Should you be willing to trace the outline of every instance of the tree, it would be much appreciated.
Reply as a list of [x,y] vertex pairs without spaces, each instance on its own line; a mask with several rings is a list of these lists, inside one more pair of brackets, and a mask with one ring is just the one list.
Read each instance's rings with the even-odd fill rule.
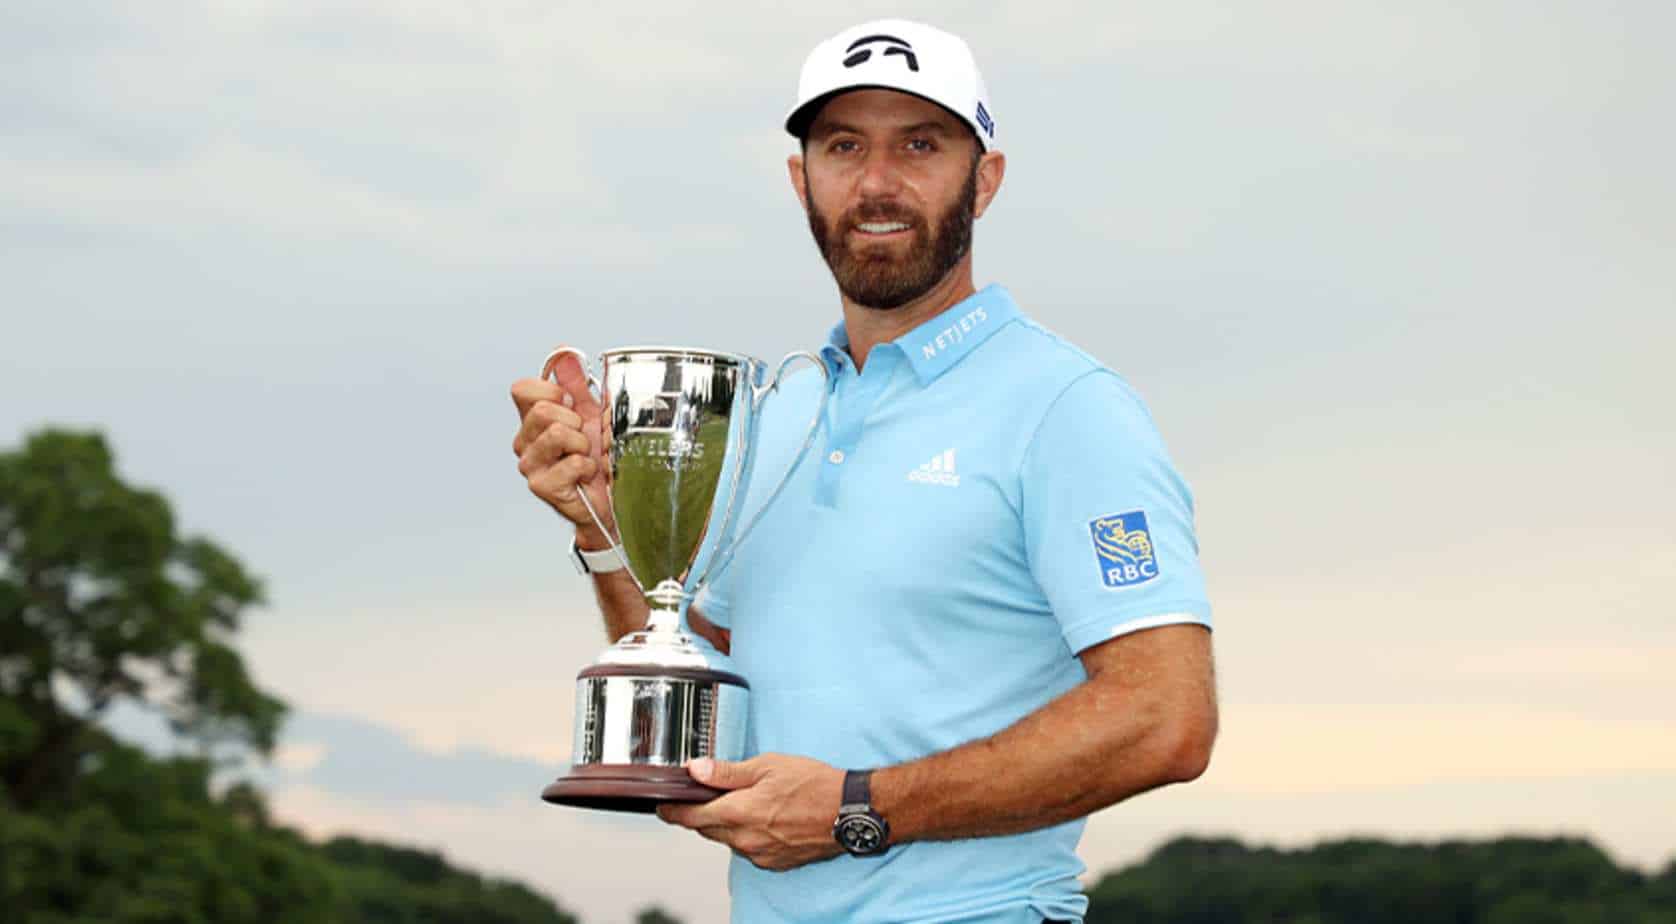
[[1162,846],[1143,862],[1103,876],[1089,893],[1088,924],[1409,924],[1426,921],[1477,924],[1638,924],[1675,920],[1657,879],[1617,867],[1597,846],[1580,839],[1507,837],[1485,842],[1446,841],[1434,844],[1404,844],[1364,838],[1325,842],[1299,851],[1249,847],[1230,839],[1180,838]]
[[635,918],[635,924],[681,924],[680,920],[657,906],[650,906],[640,911]]
[[[320,847],[273,821],[258,787],[237,781],[216,794],[212,745],[223,743],[270,751],[286,707],[254,685],[231,642],[244,610],[260,601],[260,588],[233,557],[205,539],[179,536],[167,503],[158,493],[126,485],[115,473],[111,453],[99,436],[50,430],[31,436],[21,450],[0,453],[0,917],[8,924],[165,924],[576,924],[574,917],[526,886],[453,868],[438,853],[342,838]],[[162,710],[176,733],[203,744],[198,755],[157,757],[112,736],[97,720],[124,699]]]
[[231,741],[265,754],[271,750],[285,711],[283,703],[257,688],[231,642],[245,610],[261,601],[261,587],[232,556],[205,538],[178,535],[169,505],[158,492],[125,484],[116,473],[112,454],[100,435],[49,429],[30,435],[21,450],[0,453],[0,778],[13,804],[23,809],[67,794],[99,718],[116,702],[127,700],[161,710],[176,732],[208,748]]

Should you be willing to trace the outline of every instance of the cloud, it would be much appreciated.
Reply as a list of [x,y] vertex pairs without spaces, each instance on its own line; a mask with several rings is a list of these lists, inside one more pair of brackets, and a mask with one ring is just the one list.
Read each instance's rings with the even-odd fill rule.
[[0,168],[0,194],[15,214],[42,224],[65,224],[196,243],[226,233],[282,239],[311,252],[327,245],[383,247],[447,264],[535,266],[584,248],[599,265],[665,249],[670,237],[730,242],[730,228],[680,215],[661,225],[629,223],[618,213],[619,181],[598,158],[617,156],[603,141],[615,134],[638,145],[647,133],[621,120],[666,121],[677,131],[698,116],[671,108],[671,87],[694,93],[732,79],[735,60],[697,43],[701,33],[653,30],[662,18],[620,22],[591,11],[530,6],[469,13],[437,5],[360,3],[345,5],[179,9],[111,25],[122,41],[90,39],[83,24],[38,12],[29,28],[71,35],[75,69],[22,68],[16,98],[24,111]]
[[289,774],[305,774],[320,766],[327,754],[327,747],[321,743],[285,743],[276,747],[272,760],[276,767]]
[[288,722],[285,735],[287,750],[277,762],[279,781],[323,787],[339,795],[393,806],[410,803],[446,802],[464,805],[533,804],[540,788],[565,769],[563,764],[524,760],[471,747],[430,750],[419,747],[402,734],[375,723],[344,716],[330,716],[304,712]]
[[1457,704],[1373,706],[1317,703],[1289,705],[1228,705],[1223,709],[1223,728],[1212,771],[1203,781],[1220,789],[1251,793],[1323,792],[1349,788],[1383,788],[1448,781],[1512,780],[1643,774],[1676,775],[1676,721],[1668,718],[1607,718],[1518,707]]
[[[557,573],[558,581],[533,575],[531,586],[539,596],[416,604],[394,601],[347,606],[336,614],[328,646],[309,634],[283,631],[283,625],[264,623],[252,647],[262,676],[274,677],[297,707],[316,716],[343,716],[330,722],[320,718],[287,730],[287,739],[307,735],[333,747],[353,742],[362,750],[375,742],[390,750],[390,761],[409,747],[437,757],[474,749],[529,761],[529,780],[553,775],[568,761],[572,738],[575,675],[607,647],[603,628],[584,590],[571,583],[569,573]],[[332,723],[373,716],[385,732],[363,736],[353,728]]]

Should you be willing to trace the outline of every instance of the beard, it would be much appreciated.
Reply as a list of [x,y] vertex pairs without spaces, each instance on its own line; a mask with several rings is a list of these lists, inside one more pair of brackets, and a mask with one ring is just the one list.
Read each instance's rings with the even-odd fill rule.
[[[896,309],[925,295],[965,257],[970,248],[976,196],[976,161],[957,199],[931,224],[920,214],[892,200],[864,200],[833,224],[816,208],[811,191],[807,212],[811,232],[843,296],[857,305],[880,310]],[[908,225],[913,236],[907,253],[896,257],[893,246],[864,242],[852,248],[847,230],[863,222],[900,222]]]

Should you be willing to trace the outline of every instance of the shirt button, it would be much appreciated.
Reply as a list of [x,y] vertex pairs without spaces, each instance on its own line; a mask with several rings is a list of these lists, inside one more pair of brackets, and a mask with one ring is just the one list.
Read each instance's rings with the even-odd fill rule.
[[845,458],[845,454],[840,450],[834,450],[829,454],[828,459],[831,464],[841,464]]

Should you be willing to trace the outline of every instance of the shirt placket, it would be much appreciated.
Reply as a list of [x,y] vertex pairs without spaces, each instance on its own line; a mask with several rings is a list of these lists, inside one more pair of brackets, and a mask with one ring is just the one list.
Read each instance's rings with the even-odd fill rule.
[[899,350],[892,344],[882,344],[871,351],[865,371],[858,373],[848,354],[838,353],[834,359],[839,368],[834,378],[834,391],[828,403],[826,425],[827,439],[817,481],[816,502],[821,506],[836,507],[840,482],[846,471],[853,467],[868,416],[887,386],[900,358]]

